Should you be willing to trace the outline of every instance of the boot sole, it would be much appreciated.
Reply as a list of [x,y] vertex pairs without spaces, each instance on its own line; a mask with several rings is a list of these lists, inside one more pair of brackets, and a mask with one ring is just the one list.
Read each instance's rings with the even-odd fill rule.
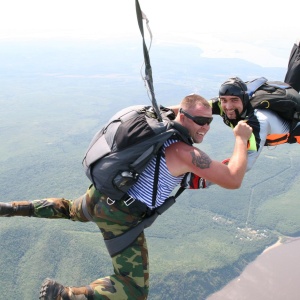
[[46,294],[49,284],[53,283],[54,281],[48,278],[47,278],[43,281],[40,291],[39,300],[47,300],[46,296],[47,296]]

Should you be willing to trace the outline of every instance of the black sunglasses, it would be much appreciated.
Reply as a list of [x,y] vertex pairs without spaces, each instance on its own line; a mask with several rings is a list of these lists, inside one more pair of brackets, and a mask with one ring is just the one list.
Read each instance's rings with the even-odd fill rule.
[[211,121],[212,123],[213,117],[194,116],[191,115],[186,112],[181,108],[180,108],[179,112],[183,114],[188,118],[195,122],[197,125],[202,126],[207,125],[205,124],[210,125]]

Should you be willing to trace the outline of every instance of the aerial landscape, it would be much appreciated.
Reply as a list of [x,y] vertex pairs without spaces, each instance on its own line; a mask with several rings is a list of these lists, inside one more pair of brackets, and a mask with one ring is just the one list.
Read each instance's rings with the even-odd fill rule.
[[[3,201],[56,197],[75,198],[84,193],[89,184],[81,164],[84,153],[93,135],[108,119],[113,112],[133,104],[149,104],[149,100],[139,73],[141,62],[139,48],[134,41],[123,52],[123,60],[118,55],[119,44],[113,45],[96,42],[84,43],[69,42],[45,43],[24,42],[21,47],[15,47],[14,43],[3,43],[1,47],[1,84],[0,101],[3,107],[0,113],[1,125],[1,161],[0,184]],[[206,190],[185,192],[173,207],[147,231],[152,269],[150,299],[183,299],[204,299],[221,288],[241,273],[243,269],[268,247],[275,243],[280,238],[299,236],[300,228],[297,198],[299,187],[297,145],[282,146],[272,149],[265,149],[255,168],[246,177],[240,190],[232,191],[213,186]],[[1,273],[1,293],[8,299],[37,299],[41,281],[49,275],[67,284],[73,282],[80,284],[82,280],[88,281],[111,271],[105,247],[96,227],[89,223],[76,224],[65,221],[16,217],[0,219],[1,233],[0,255]],[[281,68],[265,68],[237,59],[206,59],[199,56],[199,49],[190,46],[184,49],[189,55],[176,64],[183,49],[179,47],[169,48],[157,47],[153,62],[157,66],[155,60],[162,62],[156,68],[155,82],[157,101],[165,106],[177,103],[188,93],[196,92],[208,98],[215,96],[219,84],[234,72],[243,78],[252,75],[261,74],[269,78],[280,78],[285,71]],[[210,132],[199,148],[210,153],[214,159],[221,160],[230,155],[233,145],[232,131],[222,124],[221,118],[215,116]],[[107,64],[108,55],[114,58],[115,64]],[[20,287],[17,292],[11,292],[16,284]],[[226,72],[228,65],[234,65],[230,72]]]
[[[73,200],[85,193],[91,183],[85,175],[82,163],[84,155],[94,134],[118,111],[128,106],[140,104],[151,105],[151,98],[143,80],[143,71],[145,67],[142,38],[136,20],[135,1],[87,1],[61,1],[13,0],[6,3],[0,11],[0,202],[6,202],[61,197]],[[299,260],[300,214],[299,197],[300,189],[299,160],[299,144],[265,147],[251,171],[246,173],[242,186],[235,190],[229,190],[213,185],[206,189],[185,191],[171,208],[150,227],[145,230],[149,252],[150,270],[150,283],[149,300],[220,300],[279,300],[283,299],[296,300],[299,294],[297,265]],[[142,9],[150,20],[151,30],[145,27],[145,38],[151,61],[155,97],[159,105],[168,106],[177,105],[187,94],[196,93],[208,99],[218,96],[219,87],[228,77],[237,76],[246,81],[262,76],[270,80],[284,80],[291,46],[299,32],[291,20],[298,20],[298,12],[295,8],[284,14],[282,7],[272,5],[272,14],[265,14],[270,8],[269,4],[254,0],[245,12],[239,1],[231,0],[225,2],[209,1],[200,9],[197,0],[179,1],[140,1]],[[92,221],[84,223],[42,218],[11,217],[0,219],[0,299],[37,300],[42,281],[49,276],[66,285],[83,285],[114,272],[99,229]],[[230,157],[234,146],[234,132],[215,114],[209,132],[197,147],[207,153],[212,159],[221,161]],[[285,7],[293,8],[293,2],[286,0]]]

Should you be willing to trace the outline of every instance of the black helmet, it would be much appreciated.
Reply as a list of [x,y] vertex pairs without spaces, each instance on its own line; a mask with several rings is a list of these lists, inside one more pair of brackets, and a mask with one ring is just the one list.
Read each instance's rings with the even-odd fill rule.
[[222,84],[219,90],[219,96],[230,96],[228,95],[238,96],[242,101],[244,109],[245,109],[247,104],[249,101],[249,96],[247,92],[247,85],[238,77],[232,77],[234,78],[230,78]]

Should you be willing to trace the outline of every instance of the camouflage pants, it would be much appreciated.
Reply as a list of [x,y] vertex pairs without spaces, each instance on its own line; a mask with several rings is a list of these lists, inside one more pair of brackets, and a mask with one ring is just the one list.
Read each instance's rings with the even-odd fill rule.
[[[86,197],[86,202],[89,215],[92,217],[92,221],[96,223],[105,239],[110,239],[122,234],[142,220],[143,215],[139,213],[130,210],[130,206],[126,206],[122,200],[110,206],[107,202],[107,197],[98,192],[92,185],[84,195],[73,201],[60,198],[51,198],[40,200],[33,200],[34,208],[33,217],[50,218],[66,218],[75,221],[87,222],[88,220],[84,215],[82,208],[82,203],[83,197]],[[89,284],[95,292],[94,299],[114,299],[118,300],[127,299],[146,299],[148,294],[149,286],[148,251],[144,233],[141,233],[134,243],[120,253],[112,257],[114,271],[113,275],[98,279]]]

